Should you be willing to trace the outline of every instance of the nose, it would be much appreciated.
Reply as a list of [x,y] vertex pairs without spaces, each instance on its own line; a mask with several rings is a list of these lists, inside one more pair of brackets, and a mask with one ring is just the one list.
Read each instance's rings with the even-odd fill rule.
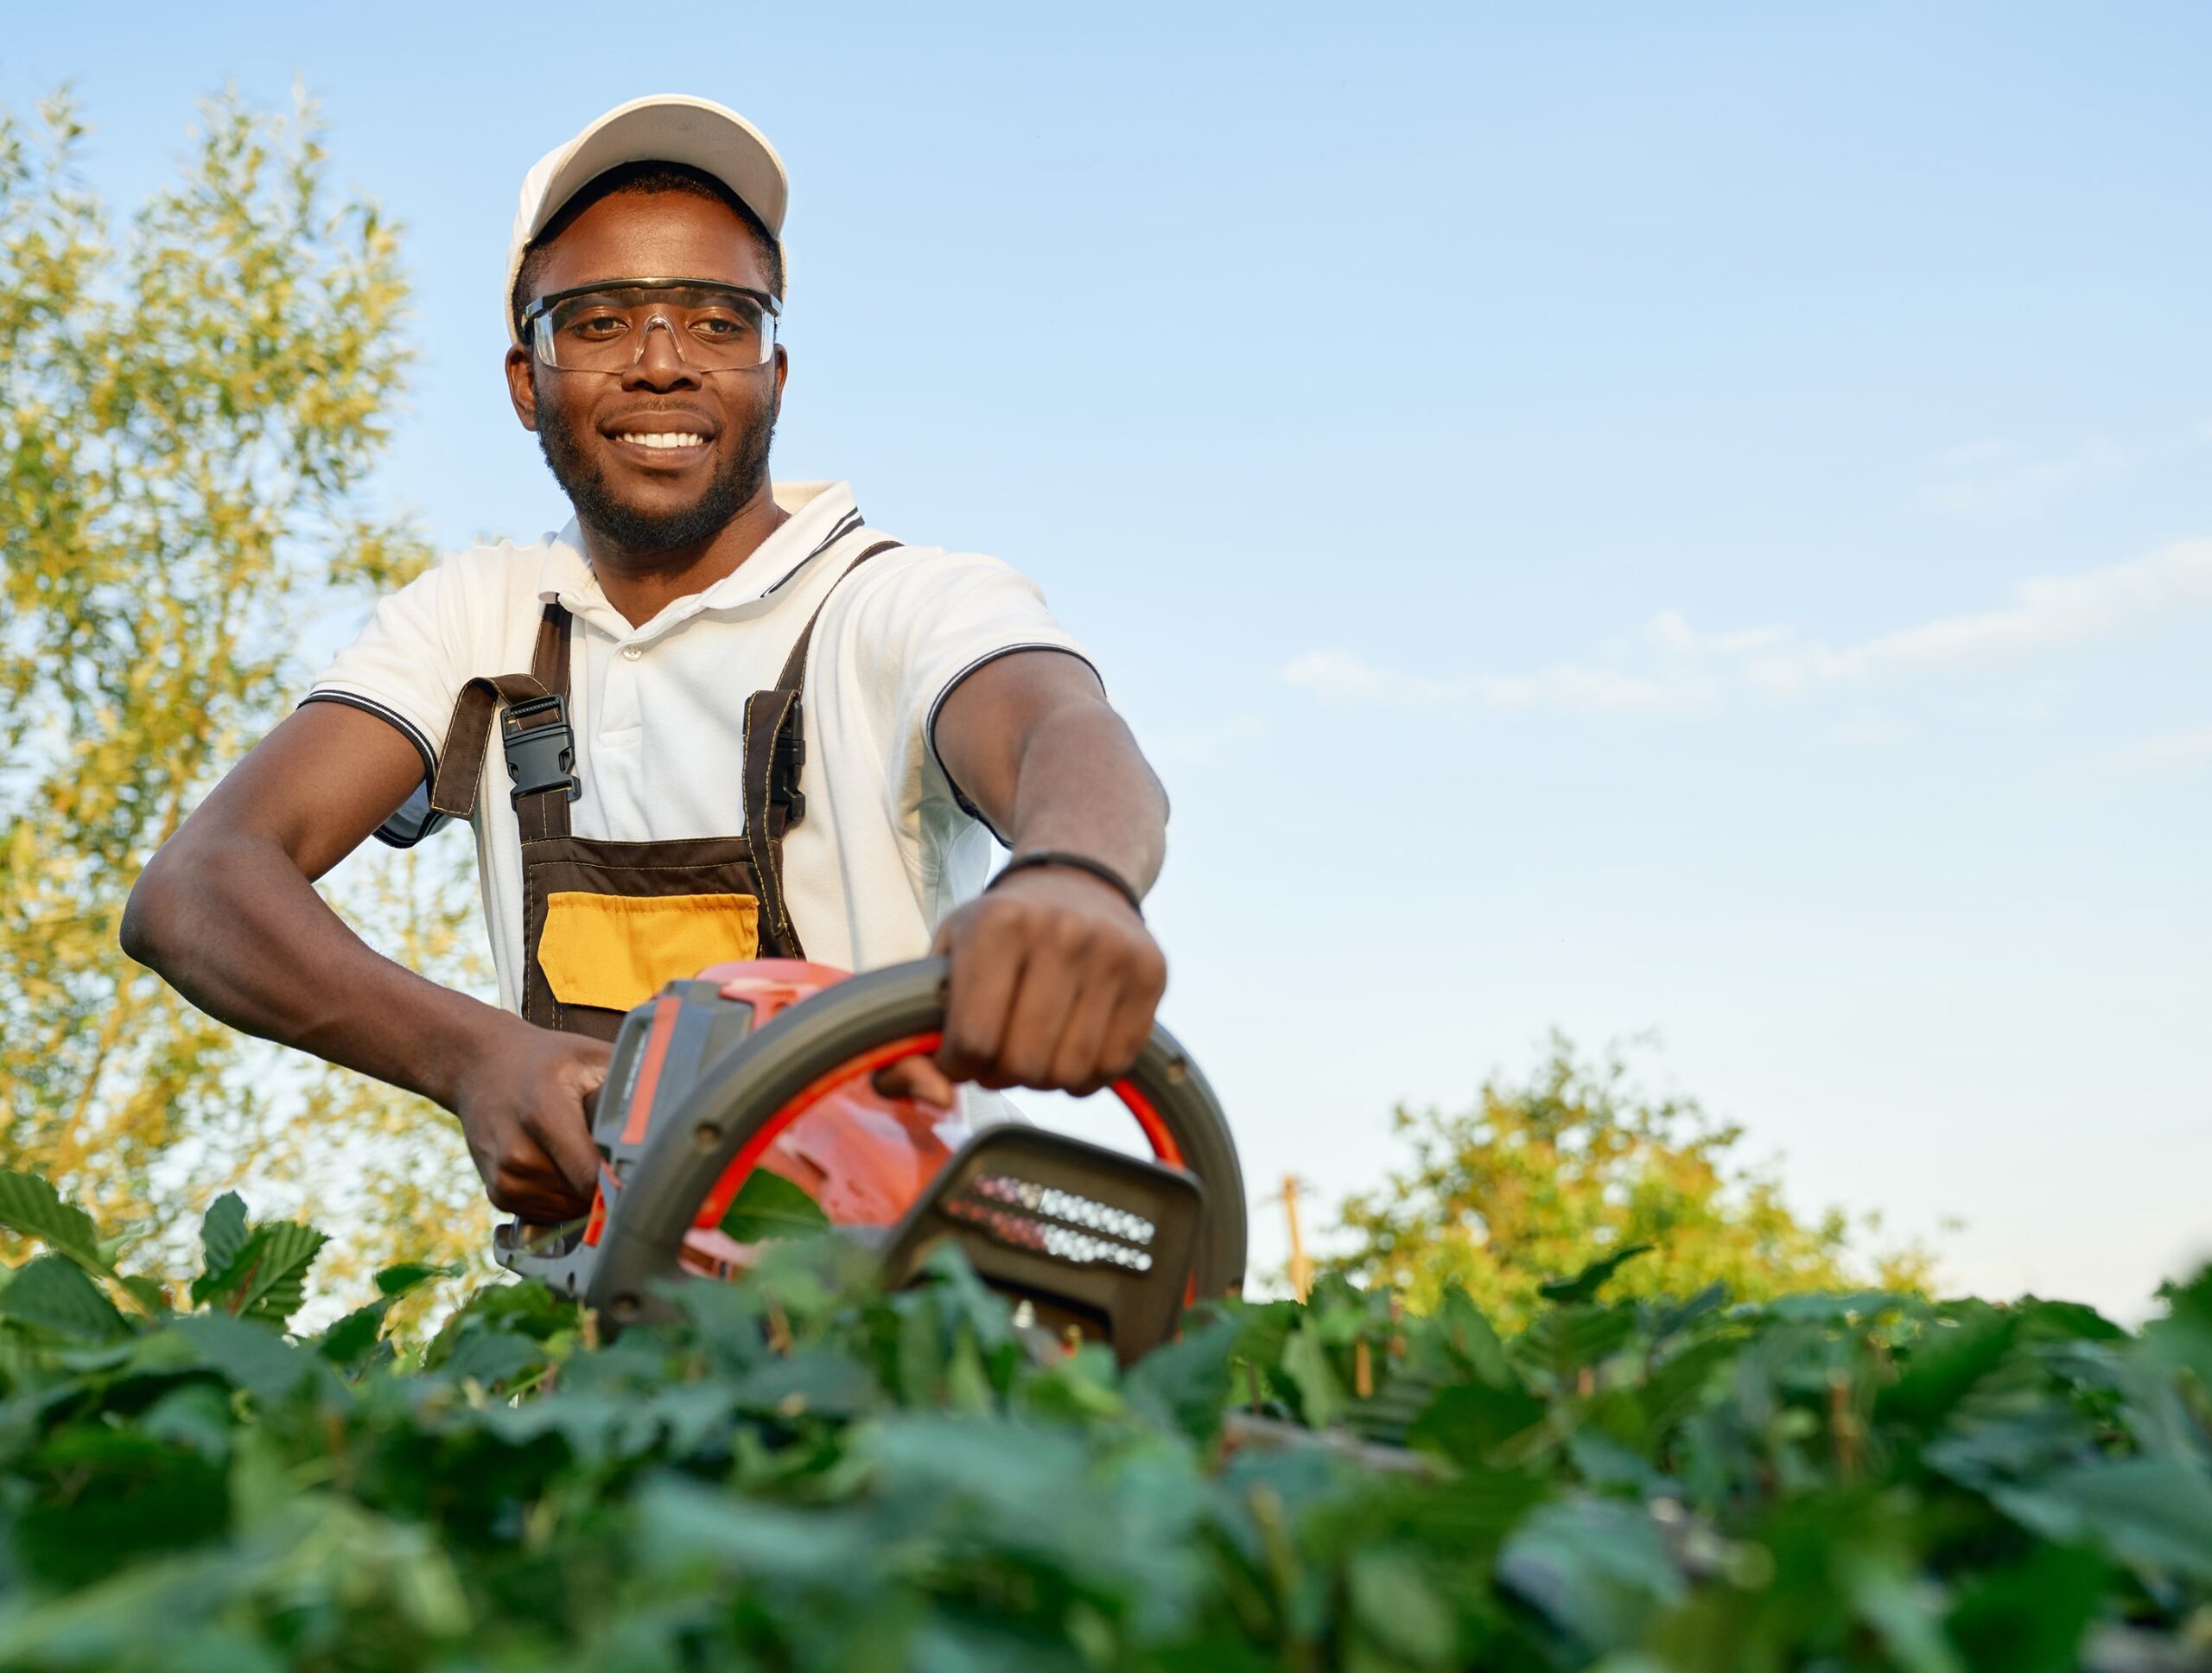
[[[622,387],[661,391],[685,387],[699,387],[702,379],[683,359],[675,327],[667,318],[656,314],[646,321],[641,333],[638,356],[622,378]],[[665,340],[656,336],[656,327],[665,329]]]

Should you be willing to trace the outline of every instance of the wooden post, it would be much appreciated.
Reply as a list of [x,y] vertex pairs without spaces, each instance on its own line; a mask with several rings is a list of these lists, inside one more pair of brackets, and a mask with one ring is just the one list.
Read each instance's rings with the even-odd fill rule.
[[1289,1246],[1288,1276],[1296,1298],[1302,1303],[1308,1300],[1313,1282],[1313,1264],[1305,1250],[1299,1212],[1300,1182],[1294,1175],[1285,1175],[1282,1186],[1282,1199],[1287,1226]]

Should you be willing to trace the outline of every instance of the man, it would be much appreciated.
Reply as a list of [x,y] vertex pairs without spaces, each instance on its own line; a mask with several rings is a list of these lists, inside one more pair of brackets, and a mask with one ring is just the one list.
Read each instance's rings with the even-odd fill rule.
[[[1027,580],[993,559],[898,544],[868,529],[844,484],[772,487],[766,464],[789,359],[779,340],[786,175],[774,149],[734,111],[673,95],[621,105],[542,161],[524,182],[503,296],[509,394],[575,512],[559,536],[459,553],[380,603],[370,625],[150,862],[125,911],[124,945],[208,1013],[425,1095],[457,1114],[493,1205],[542,1223],[581,1212],[596,1175],[583,1101],[604,1078],[613,1021],[664,981],[718,960],[783,953],[858,970],[942,951],[951,970],[944,1047],[884,1072],[883,1089],[948,1104],[957,1081],[1090,1091],[1128,1066],[1148,1034],[1166,969],[1137,908],[1164,856],[1165,797],[1079,648]],[[324,906],[311,884],[371,833],[403,847],[448,816],[472,819],[502,1002],[498,1009],[425,980],[370,950]],[[994,832],[1016,857],[980,894]]]

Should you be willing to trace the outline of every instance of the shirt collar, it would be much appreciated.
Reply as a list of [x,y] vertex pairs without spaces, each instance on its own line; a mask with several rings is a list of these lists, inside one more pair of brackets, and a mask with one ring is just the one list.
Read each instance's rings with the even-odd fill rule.
[[[729,607],[753,602],[773,592],[810,557],[862,525],[854,493],[848,481],[776,483],[772,489],[776,503],[788,513],[787,519],[733,572],[693,596],[668,607],[687,615],[709,607]],[[579,525],[574,518],[547,540],[539,569],[537,595],[542,602],[558,601],[578,615],[589,617],[594,607],[607,608],[604,595],[583,551]]]

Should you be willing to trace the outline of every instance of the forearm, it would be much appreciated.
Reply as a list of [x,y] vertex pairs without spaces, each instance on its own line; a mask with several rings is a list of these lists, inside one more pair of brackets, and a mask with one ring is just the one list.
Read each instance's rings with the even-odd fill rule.
[[1164,792],[1121,717],[1102,703],[1061,708],[1044,716],[1028,730],[1016,755],[1010,818],[1002,828],[1015,854],[1047,849],[1071,850],[1103,862],[1122,875],[1142,895],[1156,880],[1164,859],[1167,801]]
[[[941,1100],[961,1078],[990,1086],[1029,1085],[1088,1094],[1125,1072],[1149,1036],[1167,975],[1162,951],[1112,885],[1077,868],[1044,866],[1021,872],[951,913],[939,927],[936,945],[951,962],[944,1040],[934,1063]],[[1020,855],[1046,850],[1071,852],[1113,868],[1140,894],[1150,888],[1164,860],[1166,797],[1126,726],[1108,705],[1087,663],[1057,652],[1021,652],[982,667],[947,697],[936,737],[946,768]]]
[[194,837],[188,830],[155,859],[133,892],[124,921],[124,946],[200,1008],[235,1028],[298,1048],[454,1107],[459,1079],[495,1034],[513,1021],[493,1008],[423,978],[375,952],[333,913],[278,843],[244,834]]

